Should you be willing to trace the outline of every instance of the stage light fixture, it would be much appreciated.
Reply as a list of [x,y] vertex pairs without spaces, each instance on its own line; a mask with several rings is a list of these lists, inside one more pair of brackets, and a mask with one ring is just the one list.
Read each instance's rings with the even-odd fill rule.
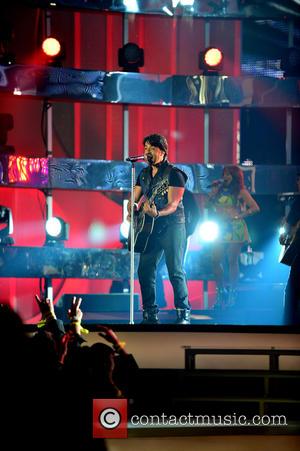
[[217,223],[213,221],[205,221],[199,225],[198,230],[198,234],[200,238],[201,241],[206,242],[212,242],[216,240],[218,238],[219,234],[219,227]]
[[129,229],[130,225],[128,221],[123,221],[120,227],[120,241],[123,242],[127,242],[129,234]]
[[203,74],[212,75],[217,75],[220,70],[222,69],[223,63],[223,54],[221,50],[219,48],[215,47],[210,47],[205,49],[205,50],[200,52],[199,57],[199,68],[205,73]]
[[123,0],[123,3],[124,7],[129,11],[127,12],[135,13],[139,11],[138,3],[137,0]]
[[42,48],[46,56],[50,56],[53,57],[58,55],[61,51],[61,45],[59,41],[55,38],[51,37],[49,37],[45,39],[42,44]]
[[46,230],[46,245],[63,244],[64,241],[68,240],[69,236],[69,226],[62,218],[58,217],[50,217],[46,222],[45,228]]
[[281,59],[280,67],[283,72],[284,70],[284,76],[287,77],[299,77],[300,75],[300,49],[295,47],[291,47],[286,49]]
[[11,209],[5,206],[0,206],[0,245],[10,245],[14,244],[14,242],[13,238],[9,236],[13,233],[13,221]]
[[42,49],[44,54],[47,59],[47,64],[53,66],[61,66],[62,64],[62,59],[63,59],[65,55],[64,54],[63,47],[60,41],[57,39],[53,37],[48,37],[43,41],[42,45]]
[[134,43],[129,42],[122,47],[118,51],[118,65],[126,72],[139,72],[139,68],[144,66],[144,50]]
[[119,232],[120,238],[119,238],[124,247],[127,246],[129,234],[130,224],[128,220],[127,221],[128,213],[128,201],[129,200],[125,199],[123,201],[123,218],[122,223],[121,223]]

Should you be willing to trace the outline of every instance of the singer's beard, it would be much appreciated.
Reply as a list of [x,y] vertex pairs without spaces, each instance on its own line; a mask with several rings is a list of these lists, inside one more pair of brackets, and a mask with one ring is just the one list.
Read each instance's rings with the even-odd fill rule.
[[151,154],[147,154],[146,158],[150,166],[151,165],[153,164],[153,156]]

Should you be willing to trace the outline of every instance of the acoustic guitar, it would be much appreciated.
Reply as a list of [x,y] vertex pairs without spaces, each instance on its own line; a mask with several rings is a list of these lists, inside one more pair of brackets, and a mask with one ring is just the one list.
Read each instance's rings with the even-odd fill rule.
[[[148,243],[149,238],[153,231],[155,218],[154,218],[144,213],[143,206],[148,197],[143,195],[137,204],[135,204],[133,223],[134,231],[134,249],[136,253],[143,253],[145,250]],[[148,200],[149,204],[152,205],[156,196],[160,194],[164,195],[168,190],[169,185],[167,180],[159,186],[155,188],[152,194]],[[131,249],[131,227],[129,231],[128,242],[128,246],[129,252]]]

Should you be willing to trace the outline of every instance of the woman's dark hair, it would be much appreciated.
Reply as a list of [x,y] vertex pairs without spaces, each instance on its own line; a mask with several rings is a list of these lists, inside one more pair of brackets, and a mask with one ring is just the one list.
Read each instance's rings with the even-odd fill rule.
[[166,156],[168,153],[168,143],[166,139],[163,135],[157,134],[152,134],[148,136],[146,136],[143,140],[143,144],[144,146],[147,141],[151,146],[157,147],[164,152],[165,152]]
[[230,191],[236,196],[238,196],[240,192],[244,187],[244,178],[242,170],[237,166],[235,165],[228,165],[230,166],[225,166],[223,170],[223,175],[225,171],[226,170],[232,177],[232,181],[230,184]]

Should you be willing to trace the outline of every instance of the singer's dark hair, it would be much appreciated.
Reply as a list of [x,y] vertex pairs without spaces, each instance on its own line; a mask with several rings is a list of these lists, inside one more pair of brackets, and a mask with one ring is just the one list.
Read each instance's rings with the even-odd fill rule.
[[230,184],[230,191],[236,196],[238,196],[239,192],[244,188],[244,178],[242,170],[237,166],[235,165],[229,165],[224,167],[223,172],[223,176],[225,171],[227,171],[232,177],[232,181]]
[[167,156],[168,152],[168,144],[167,140],[163,135],[157,134],[152,134],[148,136],[146,136],[143,140],[143,145],[148,142],[151,146],[157,147],[163,151],[164,151]]

